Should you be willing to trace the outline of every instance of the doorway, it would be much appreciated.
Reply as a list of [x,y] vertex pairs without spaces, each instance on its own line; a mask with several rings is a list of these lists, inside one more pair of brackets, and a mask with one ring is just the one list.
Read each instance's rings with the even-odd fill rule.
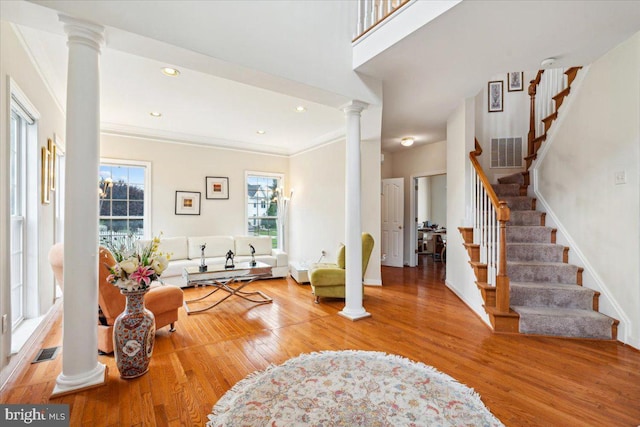
[[413,219],[410,232],[411,246],[411,252],[414,256],[410,257],[410,266],[416,266],[423,255],[429,256],[433,262],[442,262],[443,249],[446,244],[446,232],[447,228],[446,219],[447,208],[446,203],[446,173],[441,173],[413,176],[412,207]]

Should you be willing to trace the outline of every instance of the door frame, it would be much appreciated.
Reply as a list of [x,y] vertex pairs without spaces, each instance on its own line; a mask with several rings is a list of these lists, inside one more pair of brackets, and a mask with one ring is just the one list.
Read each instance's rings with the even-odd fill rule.
[[409,191],[410,196],[409,207],[410,217],[409,226],[404,228],[409,230],[409,246],[408,267],[417,267],[418,255],[416,252],[417,246],[417,224],[415,219],[417,202],[416,197],[416,182],[417,178],[424,177],[447,174],[446,168],[445,170],[440,169],[436,170],[432,170],[425,172],[413,174],[410,175],[411,191]]

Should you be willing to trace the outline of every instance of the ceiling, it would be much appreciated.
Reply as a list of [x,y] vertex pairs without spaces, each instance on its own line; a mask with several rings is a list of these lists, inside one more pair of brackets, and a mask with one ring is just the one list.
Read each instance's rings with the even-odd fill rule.
[[[107,42],[101,54],[101,119],[103,131],[170,141],[195,143],[284,155],[291,155],[344,136],[344,118],[338,107],[366,85],[354,73],[344,73],[350,67],[351,40],[356,2],[301,2],[206,2],[4,1],[0,3],[2,18],[16,23],[61,109],[65,104],[67,43],[54,8],[107,26]],[[640,29],[640,1],[464,1],[356,69],[382,82],[384,101],[382,120],[382,150],[400,150],[399,140],[405,136],[415,136],[418,145],[446,139],[446,120],[463,98],[475,96],[492,76],[509,71],[537,69],[542,58],[557,57],[556,66],[587,65]],[[159,69],[168,65],[180,69],[179,77],[166,77]],[[332,77],[340,73],[354,75],[341,82]],[[153,110],[163,113],[159,119],[149,115]],[[296,112],[296,106],[305,106],[305,112]]]

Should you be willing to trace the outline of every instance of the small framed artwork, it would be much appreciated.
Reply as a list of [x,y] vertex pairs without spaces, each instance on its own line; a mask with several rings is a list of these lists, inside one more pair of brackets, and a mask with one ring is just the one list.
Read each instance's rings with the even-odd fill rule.
[[229,199],[229,181],[228,177],[206,177],[206,199]]
[[175,210],[175,215],[200,215],[200,206],[201,192],[176,191]]
[[503,81],[490,81],[488,84],[488,112],[503,112]]
[[523,91],[523,72],[509,72],[507,76],[508,87],[508,91],[511,92],[519,91]]
[[41,204],[50,204],[50,173],[49,169],[50,165],[50,153],[47,147],[41,147]]

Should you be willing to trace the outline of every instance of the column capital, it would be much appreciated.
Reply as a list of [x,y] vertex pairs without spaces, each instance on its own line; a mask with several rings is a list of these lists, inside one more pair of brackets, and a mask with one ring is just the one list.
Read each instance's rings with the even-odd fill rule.
[[76,43],[85,45],[94,49],[99,53],[104,42],[104,28],[100,25],[83,20],[60,14],[59,19],[64,25],[64,30],[68,37],[68,45],[72,43]]
[[346,114],[359,114],[368,107],[369,104],[366,103],[361,101],[356,100],[352,100],[339,108]]

